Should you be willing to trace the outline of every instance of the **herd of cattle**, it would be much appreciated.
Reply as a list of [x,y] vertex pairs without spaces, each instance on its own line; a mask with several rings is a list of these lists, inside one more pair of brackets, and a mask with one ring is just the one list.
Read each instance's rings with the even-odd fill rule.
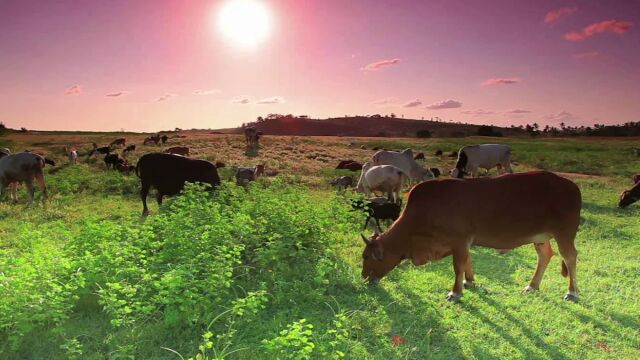
[[[447,299],[455,300],[462,296],[462,289],[472,287],[474,278],[469,249],[474,245],[492,248],[504,252],[526,244],[533,244],[538,255],[537,268],[525,291],[537,290],[553,252],[549,239],[555,239],[562,259],[562,275],[569,278],[569,287],[565,299],[577,301],[575,236],[580,222],[581,192],[575,183],[550,172],[537,171],[512,174],[510,146],[501,144],[483,144],[462,147],[456,154],[457,162],[448,179],[431,181],[440,175],[438,168],[424,168],[417,160],[425,158],[423,153],[414,155],[411,149],[401,151],[379,150],[364,164],[351,160],[341,161],[336,168],[361,172],[356,186],[351,176],[341,176],[330,183],[342,190],[349,189],[365,195],[365,200],[352,200],[352,207],[367,212],[366,229],[371,219],[375,219],[375,231],[369,238],[362,236],[365,243],[362,276],[375,283],[406,258],[417,266],[452,255],[455,280]],[[148,214],[147,197],[151,187],[157,190],[156,201],[161,205],[163,197],[179,194],[187,181],[209,184],[213,191],[221,182],[217,169],[226,165],[189,158],[190,152],[187,146],[173,146],[164,151],[143,154],[135,166],[128,163],[125,156],[137,148],[132,144],[127,146],[125,138],[119,138],[103,148],[94,143],[88,157],[103,154],[105,166],[127,174],[134,171],[140,179],[143,216]],[[28,189],[29,203],[33,202],[35,181],[46,199],[48,194],[44,174],[45,163],[54,164],[42,155],[30,152],[12,153],[7,149],[0,149],[0,199],[8,187],[15,202],[17,184],[24,183]],[[264,174],[264,165],[251,168],[238,167],[235,174],[237,185],[244,185]],[[625,207],[640,199],[640,175],[635,175],[633,188],[621,194],[618,206]],[[261,134],[251,127],[245,130],[246,147],[256,147]],[[156,134],[145,139],[144,144],[165,144],[169,137]],[[478,177],[480,167],[487,170],[497,168],[498,173],[508,173],[497,177]],[[402,206],[401,190],[407,183],[412,186],[404,210]],[[67,151],[70,165],[76,164],[79,155],[77,149]],[[383,233],[379,220],[394,221]],[[371,197],[378,192],[386,197]],[[117,155],[117,148],[125,148]]]

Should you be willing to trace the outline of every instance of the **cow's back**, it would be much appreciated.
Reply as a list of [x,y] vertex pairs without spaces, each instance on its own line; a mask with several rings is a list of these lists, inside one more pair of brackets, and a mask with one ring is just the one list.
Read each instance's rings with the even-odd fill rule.
[[398,168],[407,174],[408,174],[411,167],[411,162],[409,161],[414,159],[409,155],[403,153],[380,150],[374,154],[372,158],[373,162],[373,165],[392,165]]
[[416,227],[416,231],[435,234],[432,236],[469,237],[475,244],[499,248],[501,242],[511,242],[545,233],[556,233],[564,231],[574,231],[578,228],[581,205],[581,195],[578,186],[569,180],[548,172],[533,172],[503,175],[495,178],[483,178],[463,180],[457,179],[424,182],[414,187],[409,195],[406,209],[401,219],[408,225]]
[[469,162],[477,166],[493,167],[497,164],[501,164],[505,161],[509,160],[511,151],[510,146],[502,144],[480,144],[476,145],[466,146],[461,149],[459,153],[465,153]]

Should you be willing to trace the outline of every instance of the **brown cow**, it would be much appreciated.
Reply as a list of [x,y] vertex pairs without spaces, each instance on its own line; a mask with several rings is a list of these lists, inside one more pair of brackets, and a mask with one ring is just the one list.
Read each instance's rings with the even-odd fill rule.
[[338,165],[337,165],[335,169],[344,169],[344,166],[347,164],[355,162],[354,160],[341,160]]
[[354,161],[346,164],[341,168],[352,171],[354,171],[353,172],[362,170],[363,165],[360,163]]
[[174,146],[176,147],[171,147],[163,151],[164,153],[180,155],[189,157],[188,156],[190,155],[190,151],[189,147],[183,146]]
[[375,234],[368,239],[363,236],[366,244],[363,255],[363,277],[375,282],[384,276],[404,259],[409,259],[417,266],[452,255],[455,278],[453,288],[447,298],[454,301],[462,296],[463,276],[467,287],[472,287],[474,278],[469,252],[470,247],[474,245],[498,249],[512,249],[532,242],[538,254],[538,264],[532,280],[523,291],[527,292],[538,289],[545,270],[553,254],[549,239],[555,238],[562,258],[562,276],[569,276],[569,290],[565,296],[565,300],[577,300],[576,269],[577,252],[574,245],[574,239],[580,222],[581,194],[577,185],[569,180],[545,171],[531,172],[505,175],[493,178],[481,178],[464,180],[456,179],[423,182],[415,186],[410,192],[406,208],[399,219],[383,234]]
[[418,160],[425,159],[425,156],[423,152],[420,152],[418,153],[414,156],[414,160]]
[[624,191],[620,196],[619,202],[618,206],[621,208],[624,208],[634,203],[639,200],[640,200],[640,182],[638,182],[629,190]]
[[124,138],[120,138],[116,139],[110,143],[110,147],[121,146],[126,146],[126,139]]
[[635,174],[634,176],[633,174],[632,180],[634,184],[638,184],[636,183],[640,182],[640,174]]

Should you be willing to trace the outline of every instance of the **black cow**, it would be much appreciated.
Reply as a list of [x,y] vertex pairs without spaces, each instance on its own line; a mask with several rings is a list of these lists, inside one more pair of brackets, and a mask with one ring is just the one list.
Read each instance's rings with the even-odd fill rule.
[[364,228],[365,230],[371,218],[375,220],[377,231],[382,232],[380,227],[379,220],[390,220],[394,221],[399,218],[401,210],[401,204],[388,201],[386,198],[373,198],[366,200],[352,200],[352,208],[359,210],[364,210],[368,215],[365,222]]
[[101,154],[108,155],[111,153],[112,149],[112,148],[108,146],[106,146],[102,147],[95,148],[89,153],[88,157],[90,157],[94,154]]
[[104,161],[105,164],[107,168],[111,168],[116,169],[116,167],[119,163],[124,161],[123,157],[122,159],[118,154],[110,154],[105,156]]
[[176,155],[160,153],[150,153],[142,156],[139,160],[136,166],[136,174],[141,180],[141,197],[143,204],[143,216],[148,215],[147,198],[149,190],[152,186],[157,189],[157,201],[160,206],[162,203],[162,197],[165,195],[171,196],[179,193],[183,189],[185,182],[199,182],[211,185],[214,188],[220,184],[220,179],[215,165],[207,161],[192,159]]
[[128,152],[132,152],[135,151],[136,147],[136,145],[135,144],[131,144],[129,145],[123,150],[123,154]]

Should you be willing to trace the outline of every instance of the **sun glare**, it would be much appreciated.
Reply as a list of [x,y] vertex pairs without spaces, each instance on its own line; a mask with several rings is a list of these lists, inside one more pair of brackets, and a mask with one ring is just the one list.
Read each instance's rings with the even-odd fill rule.
[[271,28],[271,17],[268,9],[262,1],[258,0],[228,0],[222,7],[217,17],[217,27],[227,40],[231,42],[234,46],[243,47],[253,47],[264,41],[269,35]]

